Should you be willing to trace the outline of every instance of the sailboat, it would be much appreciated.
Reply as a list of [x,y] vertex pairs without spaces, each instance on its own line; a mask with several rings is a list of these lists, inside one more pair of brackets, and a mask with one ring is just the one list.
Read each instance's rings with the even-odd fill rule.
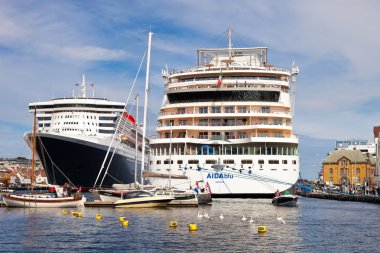
[[[136,136],[135,169],[135,180],[134,189],[120,190],[99,190],[96,192],[99,196],[101,201],[111,201],[115,207],[155,207],[166,206],[170,201],[174,200],[174,197],[162,195],[158,195],[155,191],[151,191],[143,190],[144,186],[144,183],[142,174],[144,170],[145,152],[146,138],[145,140],[146,132],[146,122],[148,101],[149,83],[150,60],[151,42],[152,34],[153,33],[149,32],[148,43],[147,58],[146,81],[145,94],[144,111],[143,134],[142,140],[141,177],[140,175],[141,181],[140,189],[136,189],[137,181],[137,149],[138,147],[137,138]],[[138,97],[136,97],[136,108],[138,108]],[[138,110],[137,112],[137,119],[138,117]]]
[[46,194],[37,194],[34,192],[35,164],[36,135],[36,109],[34,115],[33,135],[32,142],[32,151],[31,188],[31,192],[28,194],[4,194],[3,199],[4,203],[9,207],[39,208],[72,208],[84,205],[86,198],[78,193],[73,196],[53,196]]

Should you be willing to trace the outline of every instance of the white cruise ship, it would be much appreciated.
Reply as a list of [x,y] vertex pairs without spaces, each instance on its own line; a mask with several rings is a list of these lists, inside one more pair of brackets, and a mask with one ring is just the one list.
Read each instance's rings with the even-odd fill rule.
[[[134,118],[124,110],[126,103],[110,101],[103,98],[87,97],[85,77],[83,75],[80,97],[58,98],[43,102],[34,102],[29,104],[29,112],[35,112],[38,120],[38,129],[36,145],[36,151],[46,172],[49,183],[61,185],[67,182],[71,183],[78,187],[87,188],[92,188],[97,181],[96,186],[110,187],[114,184],[127,184],[141,180],[141,143],[142,138],[141,129],[136,126]],[[32,133],[25,133],[25,140],[30,146]],[[135,175],[135,162],[137,156],[138,170]],[[138,149],[136,157],[136,144],[137,142]],[[136,129],[138,138],[136,142]],[[115,138],[112,137],[117,130]]]
[[[268,61],[268,49],[264,47],[252,48],[231,48],[231,30],[229,30],[229,47],[221,49],[197,49],[198,59],[197,66],[178,70],[163,70],[164,85],[165,93],[158,118],[157,135],[151,139],[150,170],[166,176],[151,178],[150,182],[156,186],[168,186],[180,188],[196,187],[197,181],[202,181],[210,186],[213,197],[272,197],[276,190],[283,191],[289,188],[298,180],[299,172],[298,139],[292,132],[292,118],[294,109],[295,83],[299,70],[294,64],[290,70],[270,65]],[[174,178],[174,175],[187,176],[187,179]]]

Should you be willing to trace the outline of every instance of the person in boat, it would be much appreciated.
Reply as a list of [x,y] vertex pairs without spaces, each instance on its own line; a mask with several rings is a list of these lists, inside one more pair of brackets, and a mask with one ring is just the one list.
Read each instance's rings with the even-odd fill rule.
[[275,193],[276,198],[277,197],[281,195],[281,194],[278,189],[277,189]]
[[67,184],[67,196],[70,197],[71,195],[71,191],[72,189],[70,184]]
[[68,186],[69,186],[67,182],[63,185],[63,196],[66,197],[68,196]]

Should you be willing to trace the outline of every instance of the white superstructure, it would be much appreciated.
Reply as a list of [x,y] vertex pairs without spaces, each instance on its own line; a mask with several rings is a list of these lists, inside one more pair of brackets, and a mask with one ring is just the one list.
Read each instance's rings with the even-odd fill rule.
[[270,195],[278,189],[282,191],[292,186],[298,178],[299,172],[298,139],[292,132],[292,118],[294,110],[295,83],[299,68],[295,66],[290,70],[268,64],[267,48],[232,48],[229,41],[229,47],[222,49],[198,49],[198,66],[179,70],[163,70],[165,94],[158,119],[157,136],[151,140],[150,170],[159,173],[187,175],[189,180],[150,178],[151,184],[159,186],[168,186],[170,181],[171,186],[181,188],[195,187],[196,181],[202,181],[209,183],[213,196]]

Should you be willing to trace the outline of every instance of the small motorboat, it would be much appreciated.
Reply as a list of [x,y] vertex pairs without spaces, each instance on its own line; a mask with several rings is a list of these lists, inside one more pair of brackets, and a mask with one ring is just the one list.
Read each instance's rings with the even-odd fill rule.
[[170,196],[160,196],[148,191],[140,190],[130,190],[132,191],[127,191],[122,194],[122,199],[117,200],[113,203],[115,207],[119,208],[124,207],[124,208],[129,207],[136,207],[140,208],[151,207],[163,207],[167,206],[170,201],[174,200],[174,197]]
[[293,207],[297,206],[297,196],[291,195],[292,194],[287,194],[285,195],[275,196],[272,201],[272,205],[273,204],[277,206],[286,206]]

